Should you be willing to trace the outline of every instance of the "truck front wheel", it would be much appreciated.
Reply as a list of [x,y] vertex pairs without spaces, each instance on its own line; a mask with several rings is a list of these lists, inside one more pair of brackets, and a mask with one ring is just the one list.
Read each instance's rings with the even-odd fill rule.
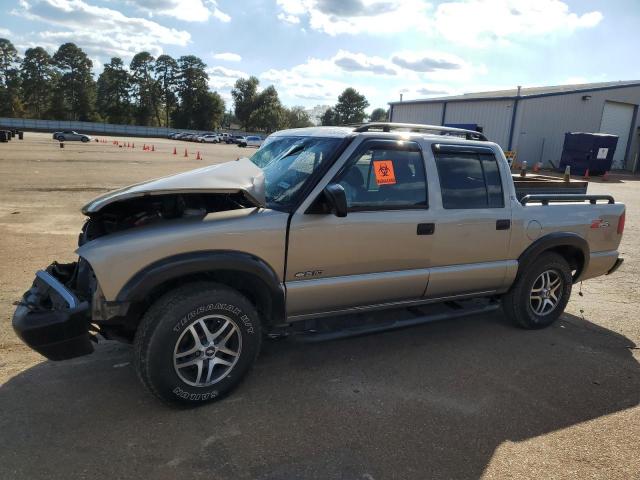
[[516,280],[510,291],[503,296],[502,301],[505,314],[513,320],[518,326],[528,329],[539,329],[551,325],[563,312],[568,302],[572,287],[572,274],[568,263],[561,255],[551,252],[540,255]]
[[136,334],[134,349],[134,360],[137,373],[141,381],[156,397],[171,405],[196,406],[219,399],[236,387],[251,367],[259,352],[261,341],[261,326],[255,307],[237,291],[221,285],[207,282],[187,284],[166,294],[157,300],[145,314]]

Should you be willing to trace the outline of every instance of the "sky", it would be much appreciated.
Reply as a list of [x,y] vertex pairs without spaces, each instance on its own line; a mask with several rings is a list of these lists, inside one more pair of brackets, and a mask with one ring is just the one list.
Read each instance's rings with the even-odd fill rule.
[[42,46],[52,53],[64,42],[75,42],[92,58],[96,76],[113,55],[121,57],[127,64],[134,54],[145,49],[155,56],[165,53],[174,56],[197,54],[208,66],[211,89],[219,92],[231,107],[230,92],[237,78],[256,75],[262,88],[274,84],[284,105],[310,107],[321,104],[334,105],[340,92],[351,85],[366,96],[370,103],[369,110],[399,99],[401,93],[404,100],[516,87],[640,79],[640,0],[245,0],[0,0],[0,37],[7,37],[22,54],[27,47]]

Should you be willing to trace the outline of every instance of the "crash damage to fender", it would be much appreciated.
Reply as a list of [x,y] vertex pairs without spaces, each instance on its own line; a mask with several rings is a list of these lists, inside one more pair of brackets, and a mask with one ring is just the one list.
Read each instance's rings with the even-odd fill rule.
[[[159,223],[183,225],[200,222],[211,213],[235,210],[260,208],[265,206],[264,172],[247,158],[210,166],[129,186],[103,195],[86,204],[81,210],[87,217],[78,241],[81,248],[98,238],[132,229],[137,229]],[[98,331],[91,323],[114,314],[112,310],[105,313],[105,307],[114,308],[104,301],[100,286],[89,262],[81,255],[76,263],[62,264],[55,262],[45,269],[37,272],[31,288],[24,294],[15,311],[12,322],[16,334],[29,346],[51,360],[61,360],[88,354],[93,351],[92,334]]]
[[174,194],[202,194],[215,193],[220,194],[239,195],[254,207],[265,207],[265,196],[264,175],[262,170],[245,157],[235,161],[214,165],[129,186],[97,197],[82,208],[82,212],[87,215],[95,214],[111,204],[138,197]]

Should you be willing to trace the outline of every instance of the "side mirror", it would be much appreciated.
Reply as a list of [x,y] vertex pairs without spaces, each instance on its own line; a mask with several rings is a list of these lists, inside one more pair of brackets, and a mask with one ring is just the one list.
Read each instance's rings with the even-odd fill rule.
[[331,183],[324,188],[323,192],[326,200],[333,213],[338,217],[346,217],[348,208],[347,204],[346,193],[342,185],[335,183]]

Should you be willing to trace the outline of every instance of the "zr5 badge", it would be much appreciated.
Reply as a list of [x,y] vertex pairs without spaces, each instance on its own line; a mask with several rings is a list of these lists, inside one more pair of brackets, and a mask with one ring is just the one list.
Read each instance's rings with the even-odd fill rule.
[[593,229],[602,228],[606,228],[610,226],[609,222],[605,221],[601,219],[594,219],[596,220],[592,220],[590,228]]

